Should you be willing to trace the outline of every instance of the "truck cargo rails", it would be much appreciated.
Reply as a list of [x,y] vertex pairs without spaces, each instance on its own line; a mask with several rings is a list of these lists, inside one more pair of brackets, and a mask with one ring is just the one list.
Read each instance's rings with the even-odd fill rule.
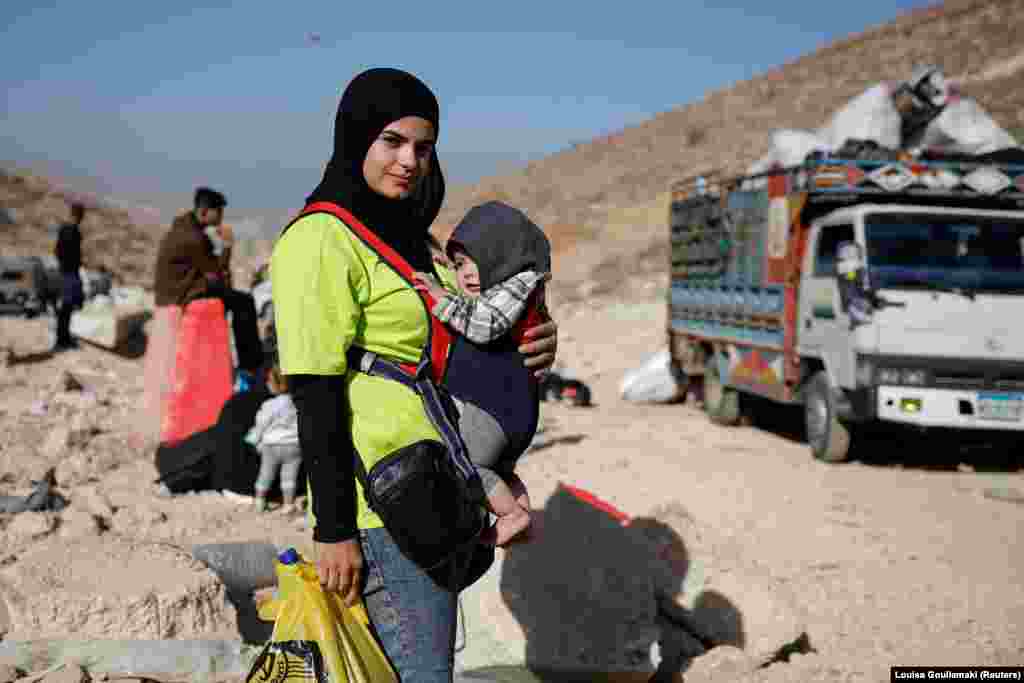
[[670,207],[671,263],[668,327],[673,360],[687,375],[703,375],[705,410],[719,424],[738,423],[746,394],[803,406],[808,442],[815,457],[832,463],[847,459],[862,427],[875,423],[900,424],[1024,443],[1024,165],[960,162],[876,161],[825,158],[756,176],[692,178],[674,185]]

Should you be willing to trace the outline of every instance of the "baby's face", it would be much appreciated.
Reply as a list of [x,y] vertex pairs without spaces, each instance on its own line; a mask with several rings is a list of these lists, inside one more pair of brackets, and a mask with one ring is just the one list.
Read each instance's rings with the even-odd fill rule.
[[460,290],[469,295],[474,297],[480,295],[480,282],[477,264],[462,250],[453,250],[453,265]]

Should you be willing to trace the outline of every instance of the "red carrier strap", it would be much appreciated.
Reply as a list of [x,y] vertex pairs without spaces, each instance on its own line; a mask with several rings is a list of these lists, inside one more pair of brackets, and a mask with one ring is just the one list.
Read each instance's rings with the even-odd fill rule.
[[[315,213],[327,213],[333,215],[355,232],[357,236],[390,265],[410,285],[414,285],[412,277],[414,270],[408,262],[347,210],[333,202],[315,202],[306,206],[296,219]],[[431,312],[436,302],[430,294],[421,290],[416,290],[424,302],[430,326],[427,348],[435,381],[441,382],[445,373],[449,347],[452,341],[452,335],[445,325],[434,317]],[[415,374],[414,368],[411,374]]]

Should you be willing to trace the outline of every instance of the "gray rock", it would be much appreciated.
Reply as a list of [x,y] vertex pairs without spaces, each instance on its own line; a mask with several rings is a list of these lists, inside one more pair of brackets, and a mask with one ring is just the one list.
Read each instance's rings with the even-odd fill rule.
[[54,530],[55,521],[49,513],[41,512],[23,512],[13,519],[4,530],[4,540],[7,547],[19,545],[45,536]]
[[66,426],[57,426],[48,434],[41,448],[40,454],[48,460],[53,461],[59,460],[67,454],[71,430]]
[[89,511],[72,504],[61,516],[61,522],[59,534],[62,538],[69,539],[97,536],[102,532],[99,520]]
[[74,494],[75,498],[75,504],[90,512],[97,517],[108,520],[112,518],[114,514],[114,508],[108,498],[94,486],[77,488]]
[[127,536],[137,535],[141,530],[149,530],[153,527],[165,523],[168,519],[165,513],[151,504],[141,504],[137,505],[119,508],[111,519],[111,528],[118,533]]

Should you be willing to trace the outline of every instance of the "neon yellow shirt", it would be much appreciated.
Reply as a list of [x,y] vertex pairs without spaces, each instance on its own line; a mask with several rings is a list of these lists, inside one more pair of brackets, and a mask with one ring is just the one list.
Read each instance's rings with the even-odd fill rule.
[[[270,266],[279,357],[283,374],[345,375],[350,409],[349,427],[355,447],[367,470],[389,453],[422,439],[442,440],[425,414],[419,395],[397,382],[347,370],[346,353],[351,344],[399,361],[415,363],[419,360],[429,334],[429,319],[419,294],[342,222],[332,215],[317,213],[298,219],[275,244]],[[362,529],[383,527],[380,518],[369,509],[357,479],[357,526]],[[452,280],[450,272],[441,276],[447,286]]]

